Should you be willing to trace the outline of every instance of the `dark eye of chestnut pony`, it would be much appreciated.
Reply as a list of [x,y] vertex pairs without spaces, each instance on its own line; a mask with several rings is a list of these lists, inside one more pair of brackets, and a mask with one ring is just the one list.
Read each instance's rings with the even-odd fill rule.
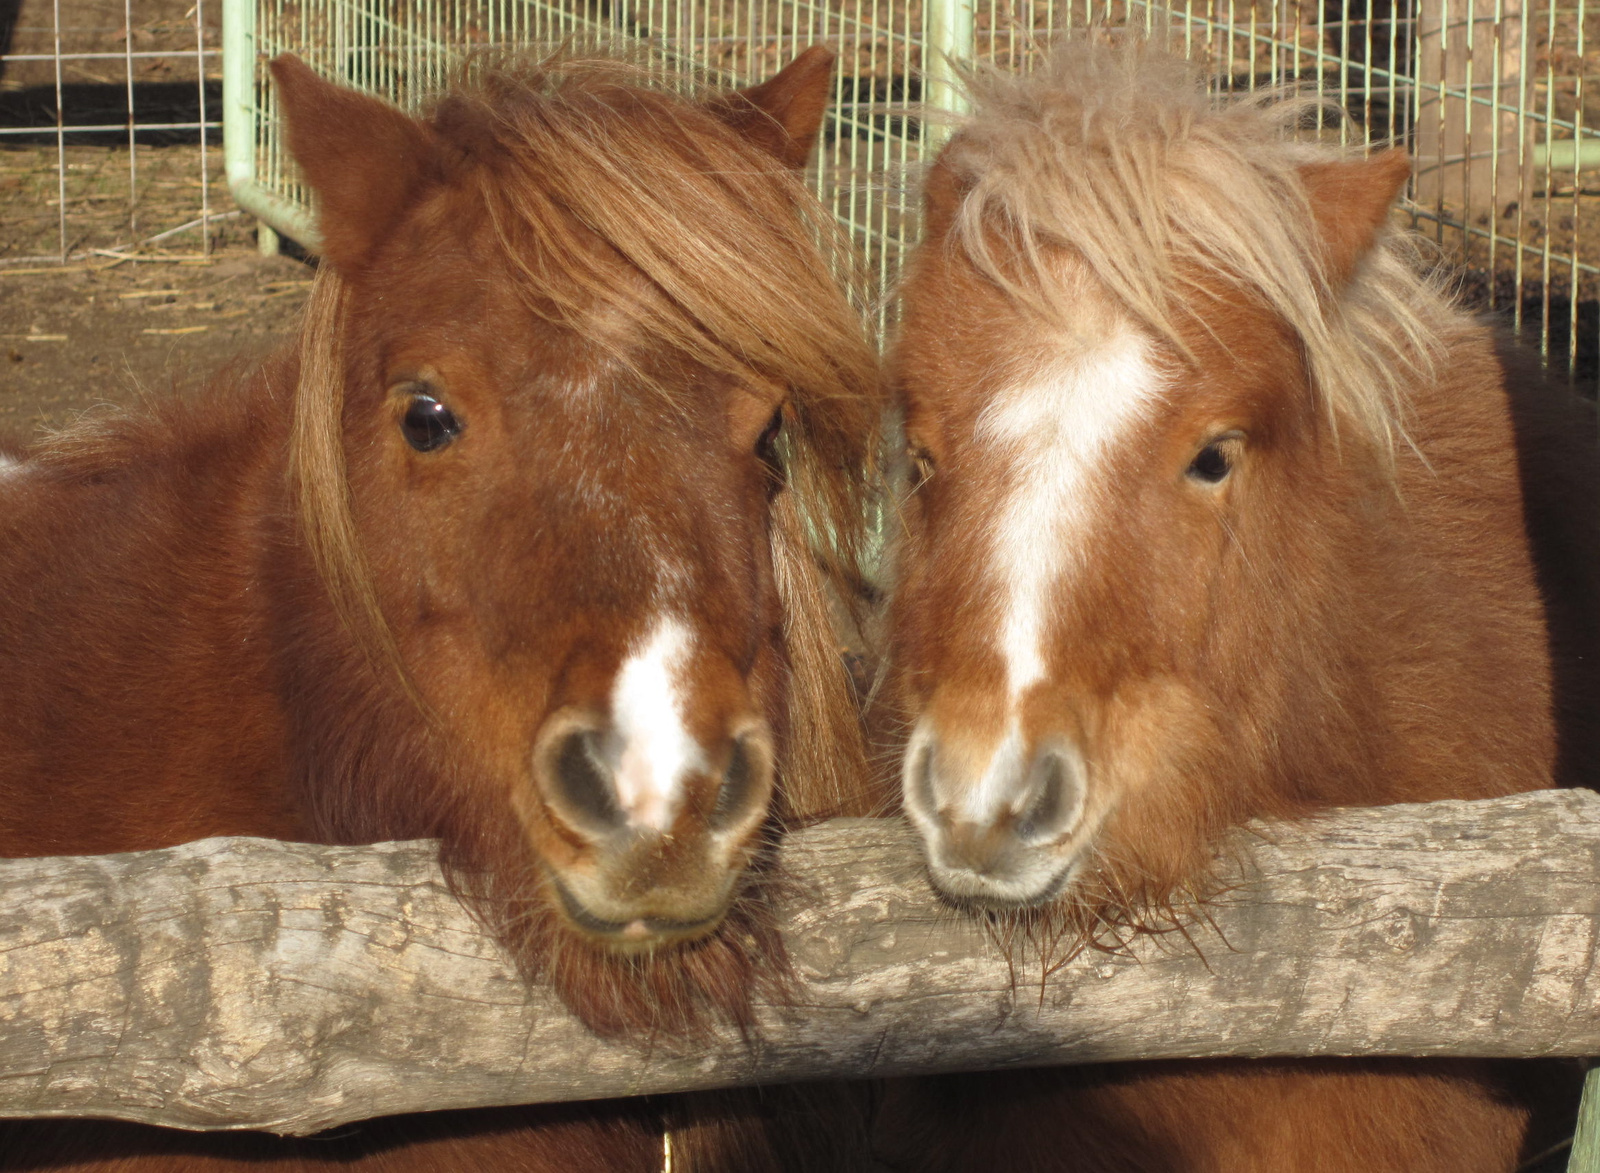
[[786,477],[784,466],[777,447],[783,424],[783,408],[776,410],[756,441],[755,454],[767,470],[768,476],[769,494],[775,494],[784,484]]
[[451,410],[432,396],[418,393],[411,397],[401,423],[401,429],[408,444],[419,452],[432,452],[447,446],[463,430],[460,422]]
[[775,412],[757,439],[755,450],[758,457],[767,464],[777,467],[779,462],[776,446],[782,429],[783,414],[781,406]]
[[1192,480],[1209,485],[1216,485],[1226,479],[1232,470],[1233,458],[1238,446],[1238,436],[1228,435],[1213,440],[1204,446],[1191,462],[1186,471],[1186,476]]

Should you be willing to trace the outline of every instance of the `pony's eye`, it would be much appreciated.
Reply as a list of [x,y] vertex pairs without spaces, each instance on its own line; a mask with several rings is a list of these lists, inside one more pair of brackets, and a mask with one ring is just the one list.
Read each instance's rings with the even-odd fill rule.
[[783,412],[781,407],[776,410],[758,438],[755,448],[756,455],[765,462],[776,467],[779,463],[776,445],[782,430],[783,420]]
[[1238,434],[1229,434],[1209,441],[1195,456],[1186,470],[1186,475],[1189,479],[1208,485],[1216,485],[1228,477],[1232,469],[1240,442]]
[[935,466],[932,457],[926,449],[914,445],[906,450],[910,466],[912,492],[920,489],[933,475]]
[[773,499],[786,483],[786,470],[777,446],[783,426],[783,411],[781,406],[774,414],[758,438],[755,449],[755,453],[765,472],[768,498]]
[[433,397],[425,394],[416,394],[411,397],[401,423],[402,433],[410,446],[420,452],[432,452],[447,446],[462,430],[460,422],[450,409]]

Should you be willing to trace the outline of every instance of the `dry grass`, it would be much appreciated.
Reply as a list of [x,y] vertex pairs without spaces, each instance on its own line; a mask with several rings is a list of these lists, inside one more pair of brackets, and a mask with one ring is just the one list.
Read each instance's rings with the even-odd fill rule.
[[[55,145],[0,145],[0,262],[25,257],[52,257],[134,244],[201,218],[207,192],[212,216],[236,211],[224,178],[222,149],[219,142],[206,149],[204,183],[199,145],[139,146],[134,151],[135,168],[130,168],[129,148],[68,144],[60,156]],[[195,250],[204,248],[199,225],[163,243]],[[212,224],[213,234],[228,232],[227,219]],[[62,231],[62,190],[65,194],[65,240]]]

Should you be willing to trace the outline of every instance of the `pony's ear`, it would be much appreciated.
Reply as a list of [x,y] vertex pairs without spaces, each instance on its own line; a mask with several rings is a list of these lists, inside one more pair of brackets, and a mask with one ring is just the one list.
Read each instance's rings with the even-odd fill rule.
[[1410,158],[1402,148],[1381,151],[1363,159],[1302,165],[1299,174],[1316,221],[1328,279],[1335,288],[1342,286],[1374,244],[1392,205],[1410,174]]
[[273,83],[285,115],[288,147],[319,199],[319,228],[322,238],[322,256],[347,274],[363,267],[375,245],[386,236],[437,166],[436,146],[426,128],[391,105],[324,80],[295,56],[284,54],[269,62]]
[[713,114],[793,169],[804,169],[812,152],[827,106],[835,54],[822,45],[809,47],[778,73],[761,84],[718,98],[708,105]]

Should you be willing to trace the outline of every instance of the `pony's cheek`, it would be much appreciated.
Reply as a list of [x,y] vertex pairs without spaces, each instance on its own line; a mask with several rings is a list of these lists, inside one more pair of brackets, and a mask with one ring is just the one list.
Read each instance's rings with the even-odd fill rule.
[[1200,693],[1174,676],[1126,682],[1103,708],[1091,777],[1091,802],[1098,800],[1116,813],[1117,822],[1147,828],[1139,834],[1194,836],[1192,827],[1166,827],[1171,820],[1193,810],[1187,790],[1225,750],[1226,731],[1218,724],[1214,709]]

